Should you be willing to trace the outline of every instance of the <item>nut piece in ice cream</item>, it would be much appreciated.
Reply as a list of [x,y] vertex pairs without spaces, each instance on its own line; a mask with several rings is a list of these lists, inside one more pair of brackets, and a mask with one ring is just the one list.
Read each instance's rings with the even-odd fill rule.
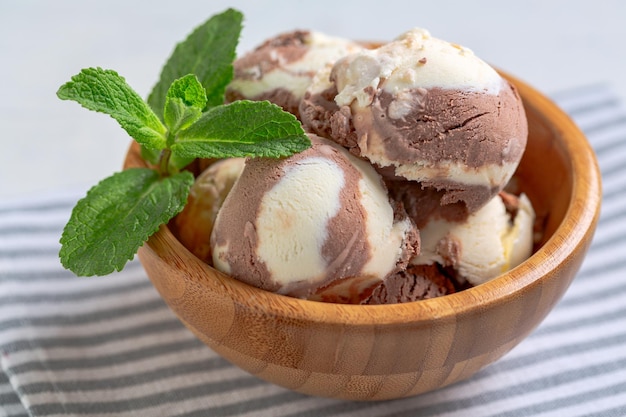
[[327,64],[332,64],[338,59],[348,54],[363,49],[357,43],[339,38],[312,31],[295,31],[279,35],[266,41],[254,50],[236,60],[234,64],[234,78],[228,87],[226,93],[227,101],[233,101],[239,99],[262,100],[268,100],[297,116],[300,102],[315,73]]
[[373,163],[386,178],[396,178],[419,182],[423,186],[443,191],[441,204],[463,203],[470,213],[478,210],[503,188],[513,174],[521,158],[527,139],[527,123],[521,100],[515,89],[492,68],[466,48],[434,38],[425,30],[415,29],[402,35],[394,41],[372,50],[365,49],[338,60],[332,68],[320,71],[307,91],[300,107],[302,122],[309,130],[333,140]]
[[410,261],[412,265],[438,265],[451,268],[457,281],[466,281],[473,286],[483,283],[517,266],[532,254],[533,244],[533,226],[535,219],[535,214],[529,199],[523,194],[519,197],[503,192],[491,200],[482,208],[468,217],[465,221],[457,222],[435,217],[420,228],[421,253]]
[[358,159],[336,144],[311,134],[312,148],[283,159],[256,158],[248,160],[242,173],[224,202],[217,216],[211,238],[214,267],[240,280],[263,289],[296,297],[335,302],[358,302],[386,277],[406,267],[408,260],[418,252],[419,238],[416,228],[406,215],[396,210],[390,201],[380,175],[366,162]]
[[220,207],[243,169],[245,162],[245,158],[231,158],[217,161],[204,170],[198,177],[191,188],[187,203],[184,209],[175,219],[175,225],[178,237],[182,244],[201,260],[208,262],[212,259],[209,241],[214,222]]

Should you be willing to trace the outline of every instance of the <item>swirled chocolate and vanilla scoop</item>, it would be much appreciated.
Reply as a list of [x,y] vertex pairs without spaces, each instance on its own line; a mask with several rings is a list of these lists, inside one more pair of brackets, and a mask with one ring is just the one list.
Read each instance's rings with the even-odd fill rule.
[[464,219],[448,220],[438,215],[433,215],[420,226],[420,254],[412,259],[407,269],[390,276],[366,298],[362,300],[362,304],[388,304],[420,300],[444,295],[482,284],[517,266],[532,254],[535,213],[528,197],[524,194],[518,197],[509,193],[502,191],[484,206]]
[[224,201],[215,221],[211,238],[213,264],[217,269],[252,285],[279,293],[308,299],[352,303],[358,302],[390,275],[406,268],[409,260],[418,253],[419,243],[417,229],[401,208],[390,200],[381,177],[368,163],[355,157],[333,142],[311,135],[312,147],[304,152],[282,159],[258,158],[248,160],[239,178]]
[[342,145],[355,154],[368,160],[388,179],[409,180],[442,191],[441,204],[463,204],[468,212],[474,212],[483,206],[505,186],[515,171],[525,148],[527,137],[527,123],[521,100],[514,87],[468,49],[433,37],[425,30],[415,29],[405,33],[393,41],[371,50],[365,49],[346,56],[317,73],[300,106],[300,113],[305,127]]
[[297,116],[299,104],[317,71],[327,64],[331,64],[350,53],[360,50],[362,46],[352,41],[326,35],[319,32],[299,30],[280,34],[264,42],[256,48],[235,61],[234,66],[234,77],[227,89],[226,96],[228,101],[243,99],[256,100],[268,100]]

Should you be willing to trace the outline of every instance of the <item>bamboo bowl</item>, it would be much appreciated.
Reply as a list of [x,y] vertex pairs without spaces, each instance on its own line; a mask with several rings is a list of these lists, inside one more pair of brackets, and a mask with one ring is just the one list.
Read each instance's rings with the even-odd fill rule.
[[[565,114],[538,92],[520,81],[505,75],[517,87],[524,102],[529,123],[529,143],[517,174],[520,187],[531,199],[539,216],[545,217],[545,233],[533,256],[516,268],[485,284],[444,297],[396,305],[368,306],[341,305],[300,300],[267,292],[247,285],[217,271],[195,257],[177,239],[165,225],[139,250],[139,258],[157,290],[178,318],[201,340],[221,356],[257,377],[302,393],[353,400],[381,400],[411,396],[433,390],[467,378],[499,358],[519,343],[543,320],[567,289],[578,270],[592,239],[599,213],[601,193],[600,177],[595,157],[583,134]],[[125,166],[143,165],[136,148],[130,149]]]

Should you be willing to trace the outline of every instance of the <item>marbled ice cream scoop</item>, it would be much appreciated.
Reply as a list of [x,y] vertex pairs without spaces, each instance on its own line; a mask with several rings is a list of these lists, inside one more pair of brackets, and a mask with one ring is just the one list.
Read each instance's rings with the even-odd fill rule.
[[187,202],[183,210],[174,220],[178,238],[194,255],[206,262],[210,262],[212,258],[209,241],[215,219],[223,202],[241,173],[245,164],[245,158],[230,158],[217,161],[208,166],[196,179],[190,191]]
[[520,160],[527,141],[527,123],[521,100],[515,89],[492,68],[466,48],[434,38],[425,30],[415,29],[376,49],[360,51],[338,60],[332,68],[320,71],[307,91],[299,109],[304,126],[315,133],[332,139],[374,164],[387,178],[415,181],[424,186],[443,191],[441,204],[463,203],[471,213],[483,206],[507,184]]
[[468,217],[465,221],[457,222],[435,217],[430,219],[420,230],[421,244],[421,253],[410,261],[414,265],[431,265],[436,264],[453,269],[457,281],[466,282],[474,286],[484,283],[517,266],[532,254],[533,246],[533,226],[535,219],[535,213],[528,197],[523,193],[519,197],[502,192],[480,209]]
[[408,260],[419,251],[419,237],[414,224],[390,202],[386,189],[379,174],[366,162],[358,159],[333,142],[311,135],[312,147],[304,152],[282,159],[255,158],[248,160],[241,175],[226,198],[216,218],[211,239],[214,267],[248,284],[279,293],[303,298],[336,302],[358,302],[387,276],[406,267]]
[[501,192],[480,209],[463,220],[449,220],[434,214],[420,228],[420,254],[412,259],[407,269],[389,276],[366,298],[361,301],[362,304],[389,304],[427,299],[449,294],[462,289],[482,284],[517,266],[532,254],[533,246],[533,224],[535,220],[535,213],[529,200],[525,194],[518,197],[506,192]]
[[232,101],[240,99],[261,100],[268,100],[297,116],[300,102],[315,73],[326,65],[331,64],[340,58],[348,54],[363,49],[357,43],[337,37],[331,37],[315,31],[294,31],[279,35],[266,41],[255,49],[235,61],[234,66],[234,77],[227,89],[226,94],[227,101]]

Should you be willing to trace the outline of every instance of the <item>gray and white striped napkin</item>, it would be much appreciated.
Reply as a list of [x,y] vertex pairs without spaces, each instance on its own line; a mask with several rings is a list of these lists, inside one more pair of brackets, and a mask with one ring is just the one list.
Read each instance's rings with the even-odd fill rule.
[[79,193],[66,192],[0,203],[0,416],[132,415],[137,416],[355,416],[364,417],[387,416],[626,416],[626,109],[616,99],[607,85],[595,85],[553,94],[553,98],[570,114],[586,133],[598,156],[603,175],[604,201],[596,237],[583,267],[562,301],[535,332],[503,358],[466,381],[413,398],[385,402],[363,403],[309,397],[266,383],[230,365],[194,338],[178,321],[161,300],[136,260],[129,264],[123,272],[100,278],[77,278],[60,267],[57,256],[59,236]]

